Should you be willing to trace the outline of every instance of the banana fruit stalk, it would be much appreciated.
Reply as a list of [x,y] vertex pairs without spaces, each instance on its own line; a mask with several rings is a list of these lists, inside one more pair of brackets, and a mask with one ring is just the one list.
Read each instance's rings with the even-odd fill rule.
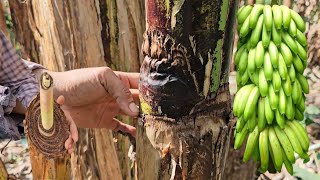
[[239,88],[234,98],[233,109],[234,114],[238,119],[236,125],[234,149],[239,149],[245,141],[246,145],[243,159],[244,163],[252,159],[260,162],[259,170],[262,172],[268,171],[272,173],[281,171],[282,166],[286,167],[289,173],[293,173],[292,166],[295,162],[294,152],[307,162],[309,160],[308,151],[310,142],[305,128],[298,121],[304,120],[305,102],[305,94],[309,94],[309,87],[307,79],[303,74],[307,63],[307,41],[304,34],[305,28],[305,23],[299,14],[285,6],[281,5],[265,5],[261,4],[249,5],[241,7],[237,14],[240,38],[238,42],[238,49],[235,55],[235,63],[237,71],[237,84]]

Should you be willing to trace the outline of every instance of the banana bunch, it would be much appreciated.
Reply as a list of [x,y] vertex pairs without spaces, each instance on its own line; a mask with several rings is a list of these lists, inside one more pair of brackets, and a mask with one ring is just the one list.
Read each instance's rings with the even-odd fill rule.
[[307,154],[309,146],[309,140],[305,129],[298,121],[304,120],[305,100],[305,94],[309,94],[309,87],[307,79],[302,75],[307,64],[307,42],[304,34],[305,28],[305,23],[299,14],[285,6],[256,4],[241,7],[237,14],[239,38],[238,47],[234,60],[237,71],[237,85],[239,87],[234,99],[233,110],[234,114],[238,119],[236,125],[234,149],[239,149],[247,137],[246,146],[243,158],[245,162],[252,158],[260,163],[260,171],[279,172],[283,164],[292,175],[293,172],[292,164],[295,162],[294,152],[306,161],[310,160]]

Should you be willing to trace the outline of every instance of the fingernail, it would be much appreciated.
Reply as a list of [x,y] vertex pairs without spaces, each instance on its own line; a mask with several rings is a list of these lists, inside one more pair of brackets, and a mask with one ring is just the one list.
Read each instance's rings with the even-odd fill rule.
[[130,103],[129,108],[132,112],[137,113],[139,112],[139,110],[135,103],[131,102],[133,103]]

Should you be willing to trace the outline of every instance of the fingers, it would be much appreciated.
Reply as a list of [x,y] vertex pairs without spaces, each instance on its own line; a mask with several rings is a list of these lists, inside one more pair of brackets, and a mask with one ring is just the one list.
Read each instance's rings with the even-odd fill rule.
[[74,149],[74,143],[70,134],[69,137],[65,142],[65,149],[69,152],[67,153],[72,153]]
[[126,72],[115,71],[115,73],[126,86],[127,88],[134,89],[138,89],[139,79],[139,73],[135,73],[131,72],[130,73]]
[[65,100],[64,96],[60,95],[57,99],[56,102],[61,105],[63,105],[65,101]]
[[105,88],[108,93],[116,99],[117,103],[122,111],[126,113],[127,115],[132,116],[137,116],[139,112],[139,110],[137,106],[134,102],[134,100],[129,90],[123,83],[115,74],[111,69],[107,71],[106,71],[103,78],[100,81]]
[[139,90],[137,89],[130,89],[130,93],[131,93],[135,103],[138,104],[139,104]]
[[122,132],[131,134],[134,137],[136,137],[136,128],[130,125],[124,123],[114,118],[113,119],[111,129],[115,131],[122,131]]

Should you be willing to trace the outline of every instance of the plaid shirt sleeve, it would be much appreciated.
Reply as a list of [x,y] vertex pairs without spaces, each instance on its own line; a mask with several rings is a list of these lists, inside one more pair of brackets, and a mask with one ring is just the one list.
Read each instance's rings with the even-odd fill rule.
[[38,94],[39,90],[39,86],[36,80],[31,71],[28,67],[19,56],[16,51],[12,46],[10,42],[6,38],[5,36],[0,30],[0,84],[4,86],[9,87],[11,91],[22,103],[26,108],[33,98]]

